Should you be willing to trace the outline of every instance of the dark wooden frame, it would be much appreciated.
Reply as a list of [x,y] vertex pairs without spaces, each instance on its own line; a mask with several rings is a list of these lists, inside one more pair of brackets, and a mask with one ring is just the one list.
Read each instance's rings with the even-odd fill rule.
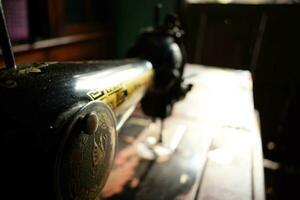
[[[47,11],[49,18],[49,24],[51,35],[58,36],[83,33],[92,32],[99,30],[102,26],[98,23],[92,22],[73,24],[68,24],[63,20],[65,19],[64,12],[64,1],[58,0],[47,0],[48,9]],[[85,12],[86,14],[90,13],[91,6],[88,5],[91,4],[91,0],[84,1],[85,5]]]

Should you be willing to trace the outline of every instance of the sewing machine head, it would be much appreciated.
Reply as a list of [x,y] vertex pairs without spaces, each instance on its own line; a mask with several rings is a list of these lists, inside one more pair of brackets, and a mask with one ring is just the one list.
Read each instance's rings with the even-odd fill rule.
[[175,15],[167,15],[165,22],[162,26],[158,26],[145,31],[139,36],[134,46],[129,51],[128,55],[131,57],[139,57],[148,60],[152,63],[155,72],[154,77],[154,83],[142,100],[142,107],[145,114],[155,118],[157,117],[163,119],[170,115],[175,102],[184,97],[187,92],[191,89],[191,85],[184,85],[183,80],[183,73],[186,60],[185,56],[185,52],[182,41],[183,31],[180,27],[180,24]]

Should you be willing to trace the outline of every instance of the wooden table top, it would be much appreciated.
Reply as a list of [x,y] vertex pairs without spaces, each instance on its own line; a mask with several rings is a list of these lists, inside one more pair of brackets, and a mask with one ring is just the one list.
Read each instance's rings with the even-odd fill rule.
[[149,127],[150,120],[140,115],[138,111],[126,124],[119,134],[118,149],[112,171],[99,199],[146,199],[188,199],[231,200],[264,199],[264,181],[260,135],[258,123],[253,104],[252,85],[251,74],[247,71],[214,68],[189,64],[186,70],[187,82],[194,84],[192,91],[188,93],[185,99],[177,103],[171,116],[164,121],[164,142],[168,142],[174,132],[181,126],[185,127],[186,131],[174,154],[166,160],[146,160],[140,157],[138,143],[141,137]]

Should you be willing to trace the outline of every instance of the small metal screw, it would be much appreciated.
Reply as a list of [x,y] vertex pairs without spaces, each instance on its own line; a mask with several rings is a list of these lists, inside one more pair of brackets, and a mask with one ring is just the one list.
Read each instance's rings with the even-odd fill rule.
[[93,112],[89,114],[85,117],[86,119],[85,124],[86,122],[85,129],[85,133],[90,135],[94,134],[97,130],[99,125],[98,115],[94,112]]

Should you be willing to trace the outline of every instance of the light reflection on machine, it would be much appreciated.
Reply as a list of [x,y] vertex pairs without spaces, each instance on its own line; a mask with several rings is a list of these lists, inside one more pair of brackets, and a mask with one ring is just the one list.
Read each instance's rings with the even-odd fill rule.
[[[132,113],[137,103],[141,101],[143,111],[153,119],[158,118],[162,120],[171,114],[174,103],[183,98],[187,92],[191,89],[191,85],[184,85],[183,75],[185,60],[181,41],[182,33],[177,18],[173,16],[168,16],[164,25],[156,27],[141,34],[136,43],[130,50],[128,54],[131,59],[107,61],[69,62],[35,63],[20,66],[16,66],[5,24],[4,14],[1,5],[1,45],[7,68],[0,71],[0,120],[3,125],[1,131],[1,152],[5,152],[2,158],[5,164],[2,179],[6,194],[1,194],[5,196],[13,194],[17,198],[44,199],[94,199],[98,196],[106,181],[115,155],[117,132]],[[182,129],[180,129],[180,135],[175,134],[175,139],[168,148],[172,152],[182,137]],[[28,184],[29,179],[33,184]]]

